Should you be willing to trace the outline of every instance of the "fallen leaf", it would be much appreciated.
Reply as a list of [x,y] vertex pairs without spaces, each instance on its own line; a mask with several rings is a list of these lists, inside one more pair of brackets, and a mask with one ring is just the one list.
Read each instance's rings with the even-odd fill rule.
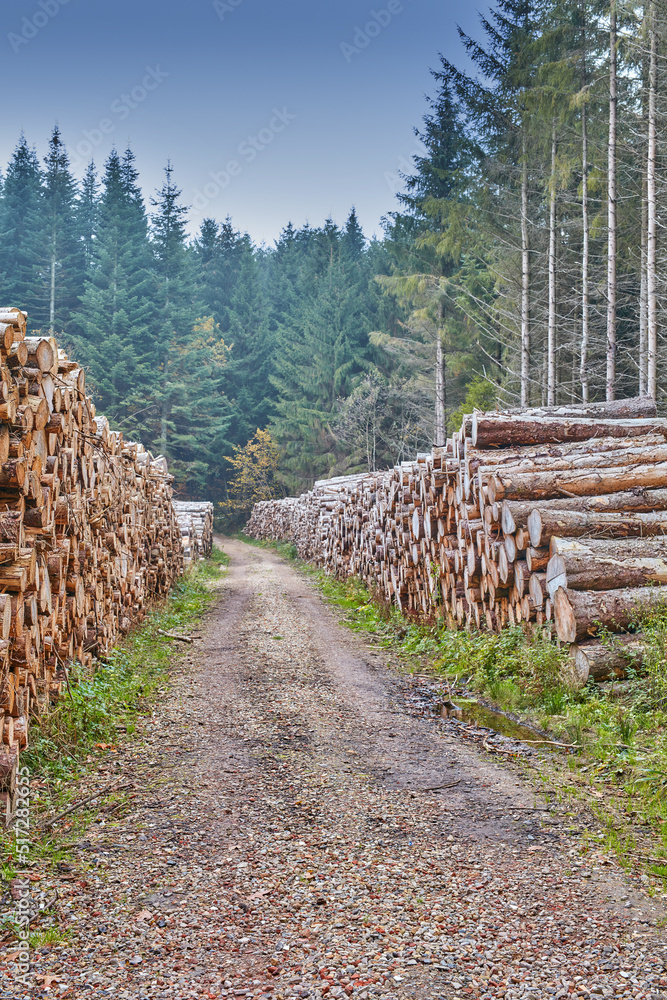
[[35,978],[42,980],[44,987],[49,988],[54,983],[60,982],[60,978],[56,975],[48,974],[41,974]]

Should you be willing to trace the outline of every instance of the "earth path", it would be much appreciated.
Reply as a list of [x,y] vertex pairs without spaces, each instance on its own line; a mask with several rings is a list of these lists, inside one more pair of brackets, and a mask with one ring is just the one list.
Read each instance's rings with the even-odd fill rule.
[[313,585],[272,552],[225,539],[232,562],[219,599],[177,673],[172,693],[145,724],[144,744],[124,754],[123,775],[135,783],[134,811],[116,826],[94,824],[78,847],[84,871],[65,871],[58,888],[61,921],[69,922],[71,939],[35,954],[36,990],[12,984],[12,956],[0,972],[0,997],[41,996],[139,998],[275,997],[434,998],[667,997],[667,959],[660,908],[641,898],[603,858],[580,860],[575,842],[562,835],[563,819],[516,772],[465,744],[449,725],[410,713],[401,680],[325,606]]

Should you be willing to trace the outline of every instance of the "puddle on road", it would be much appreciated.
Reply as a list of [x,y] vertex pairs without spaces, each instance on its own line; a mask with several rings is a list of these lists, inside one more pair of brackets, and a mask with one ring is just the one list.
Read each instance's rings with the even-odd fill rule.
[[461,711],[460,720],[465,724],[470,724],[489,729],[505,737],[521,741],[535,741],[540,738],[536,732],[530,728],[514,721],[503,714],[486,707],[475,700],[455,697],[454,702]]

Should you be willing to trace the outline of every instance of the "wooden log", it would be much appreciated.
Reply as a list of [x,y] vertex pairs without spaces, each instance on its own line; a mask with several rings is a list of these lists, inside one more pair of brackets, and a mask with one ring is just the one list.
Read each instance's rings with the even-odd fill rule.
[[621,447],[602,451],[592,447],[590,442],[585,442],[586,447],[582,450],[565,455],[560,458],[545,454],[532,458],[523,458],[512,461],[494,462],[479,467],[476,472],[478,484],[482,484],[492,475],[497,472],[509,476],[519,473],[526,474],[544,472],[553,473],[565,471],[612,468],[645,464],[667,463],[667,443],[661,438],[659,443],[647,447],[643,437],[635,448],[629,446],[635,439],[625,441],[620,441]]
[[546,583],[546,573],[539,572],[535,572],[531,574],[529,581],[529,594],[532,606],[535,608],[543,608],[547,594]]
[[534,500],[518,501],[503,500],[500,515],[503,531],[512,535],[521,527],[527,527],[529,517],[534,509],[550,514],[555,511],[568,511],[585,513],[634,512],[651,512],[667,510],[667,489],[632,489],[597,496],[561,497],[548,500],[540,500],[538,509]]
[[12,370],[23,368],[26,364],[28,359],[28,351],[24,342],[17,342],[11,347],[5,361],[8,367]]
[[555,418],[550,416],[490,415],[474,413],[472,423],[472,446],[483,448],[494,446],[506,447],[511,446],[593,440],[598,437],[615,437],[624,438],[659,432],[667,438],[667,421],[660,419],[619,419]]
[[645,587],[653,583],[667,583],[667,538],[592,539],[580,540],[554,537],[551,541],[550,558],[547,567],[547,588],[552,599],[558,588],[577,590],[602,591],[614,589],[619,583],[626,587]]
[[626,631],[640,620],[642,613],[667,606],[667,590],[660,587],[619,589],[597,592],[591,592],[557,589],[553,599],[556,634],[561,641],[570,644],[582,642],[596,635],[602,627],[613,633]]
[[531,547],[526,550],[526,558],[527,566],[530,572],[537,572],[546,569],[550,556],[550,552],[548,547]]
[[27,350],[28,360],[28,364],[36,367],[41,372],[50,372],[54,364],[55,356],[52,344],[49,338],[26,336],[24,343]]
[[583,687],[591,680],[598,682],[626,678],[629,670],[638,670],[642,666],[645,641],[641,635],[618,635],[605,642],[594,640],[572,645],[569,650],[570,658],[569,680],[575,687]]
[[556,406],[527,408],[512,408],[503,410],[502,414],[525,416],[529,417],[540,416],[562,418],[577,417],[605,419],[651,418],[657,415],[656,401],[649,396],[636,396],[625,399],[610,401],[564,404]]
[[17,335],[16,339],[23,339],[21,335],[25,333],[26,327],[27,313],[17,308],[11,307],[2,307],[0,310],[0,322],[11,325],[15,328]]
[[513,474],[498,473],[490,477],[487,487],[491,502],[506,500],[538,500],[567,496],[572,497],[593,496],[630,490],[664,489],[667,482],[667,463],[653,464],[604,469],[600,471],[564,471],[554,474],[548,472]]
[[539,507],[534,507],[528,518],[528,528],[532,545],[538,546],[546,544],[552,536],[600,538],[646,537],[667,535],[667,511],[660,511],[645,513],[619,511],[609,512],[587,512],[567,510],[559,510],[545,511]]

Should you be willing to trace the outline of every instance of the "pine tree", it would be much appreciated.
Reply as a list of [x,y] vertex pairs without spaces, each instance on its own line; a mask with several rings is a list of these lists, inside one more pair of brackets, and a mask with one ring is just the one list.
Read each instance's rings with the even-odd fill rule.
[[[292,484],[302,487],[311,485],[314,480],[329,473],[337,459],[333,428],[336,418],[339,398],[347,396],[353,389],[355,378],[368,362],[355,347],[359,339],[359,305],[338,237],[330,249],[328,266],[317,278],[309,298],[303,300],[299,313],[279,331],[276,358],[276,373],[271,380],[278,392],[276,415],[272,421],[275,439],[286,453],[285,464]],[[323,243],[333,241],[331,227],[326,225],[315,238],[314,259],[307,270],[319,268],[319,256]]]
[[193,323],[192,298],[189,293],[190,281],[190,262],[186,244],[187,208],[178,202],[182,192],[174,185],[172,165],[168,163],[165,169],[165,181],[157,196],[150,200],[156,210],[151,219],[151,242],[157,286],[156,302],[158,309],[154,353],[154,363],[159,374],[155,387],[160,413],[160,422],[158,440],[161,453],[169,454],[168,439],[170,427],[171,407],[176,387],[172,378],[172,362],[174,350],[187,351],[189,336]]
[[[416,130],[416,134],[425,147],[425,155],[414,156],[415,174],[405,177],[407,191],[400,197],[408,212],[394,214],[386,232],[402,276],[383,279],[384,286],[400,296],[413,310],[411,329],[416,338],[430,340],[432,347],[434,414],[432,442],[441,447],[445,442],[448,411],[451,407],[452,372],[448,363],[448,354],[460,355],[461,344],[457,342],[461,326],[459,311],[450,290],[452,280],[461,268],[462,256],[460,247],[462,228],[472,222],[468,192],[476,149],[462,126],[462,115],[454,94],[451,69],[443,61],[443,69],[431,73],[438,84],[437,96],[429,101],[429,113],[425,116],[423,131]],[[458,392],[453,402],[460,401]]]
[[95,165],[91,160],[85,171],[76,205],[76,223],[80,241],[82,245],[84,274],[86,278],[90,277],[93,264],[99,214],[99,185]]
[[[153,392],[158,375],[155,369],[155,348],[157,329],[155,289],[145,210],[138,185],[133,155],[128,149],[122,158],[113,149],[105,165],[97,231],[90,274],[75,318],[80,331],[72,340],[82,362],[90,366],[100,409],[130,436],[147,439],[144,432],[156,415]],[[154,434],[146,443],[152,444]]]
[[40,261],[38,291],[31,310],[37,324],[52,334],[69,330],[72,316],[78,305],[84,282],[84,250],[78,235],[76,221],[76,184],[69,168],[69,159],[57,124],[50,137],[48,153],[44,160],[45,165],[41,213],[45,242]]
[[42,199],[43,177],[35,150],[27,145],[26,136],[22,135],[8,166],[2,193],[0,217],[0,272],[5,300],[13,305],[30,309],[37,296],[40,260],[42,255],[45,235],[42,226]]

